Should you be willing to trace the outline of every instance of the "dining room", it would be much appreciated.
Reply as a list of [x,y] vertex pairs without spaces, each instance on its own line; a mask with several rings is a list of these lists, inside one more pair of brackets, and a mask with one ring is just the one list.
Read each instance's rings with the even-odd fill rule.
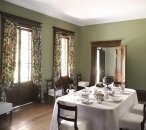
[[[95,0],[86,2],[81,0],[83,2],[78,4],[67,2],[63,4],[58,1],[53,4],[55,0],[51,1],[32,0],[30,1],[8,0],[1,0],[0,3],[0,60],[0,102],[0,129],[5,130],[19,130],[23,129],[48,130],[55,130],[59,127],[64,130],[68,129],[68,124],[61,124],[58,119],[59,107],[68,108],[76,112],[76,116],[75,129],[92,130],[108,130],[131,129],[143,129],[145,111],[146,93],[146,85],[145,81],[146,73],[146,59],[144,57],[146,50],[146,25],[146,17],[142,15],[145,8],[145,1],[139,2],[130,1],[126,4],[117,2],[109,4],[101,1],[102,6],[97,8],[98,4],[94,4]],[[102,12],[101,17],[96,19],[92,18],[86,19],[82,19],[64,14],[67,17],[62,18],[62,10],[70,6],[74,7],[77,15],[85,14],[89,6],[97,6],[89,9],[99,9],[103,6],[105,11],[98,11],[92,10],[91,14]],[[106,12],[108,14],[112,9],[116,9],[115,14],[118,10],[123,12],[115,19],[109,19],[104,17]],[[44,2],[52,2],[53,5],[59,5],[51,11]],[[121,19],[129,13],[124,14],[125,9],[131,9],[128,19]],[[138,9],[142,9],[140,17],[135,17],[136,13],[133,9]],[[81,6],[78,9],[83,9],[77,12],[77,4]],[[59,11],[59,6],[67,6]],[[76,123],[81,118],[81,126]],[[54,16],[53,13],[58,11],[59,14]],[[130,125],[134,122],[138,123],[138,125]],[[84,8],[83,3],[86,3],[86,8]],[[3,104],[9,106],[3,107]],[[69,111],[67,115],[72,114]],[[48,14],[44,13],[45,9]],[[42,7],[40,11],[38,7]],[[130,15],[132,11],[134,15]]]

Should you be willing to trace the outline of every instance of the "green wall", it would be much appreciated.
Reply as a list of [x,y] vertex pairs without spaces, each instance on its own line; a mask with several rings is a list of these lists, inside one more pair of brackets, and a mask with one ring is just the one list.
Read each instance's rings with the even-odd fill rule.
[[[52,27],[54,26],[65,29],[75,32],[75,36],[76,50],[77,53],[78,49],[77,51],[78,41],[78,33],[79,27],[77,26],[52,17],[50,17],[46,15],[41,14],[30,10],[17,6],[13,4],[2,1],[0,1],[0,11],[6,12],[11,14],[32,20],[37,21],[42,23],[42,35],[41,33],[42,41],[42,77],[44,87],[45,85],[45,79],[47,78],[51,78],[52,76],[52,72],[53,58],[53,29]],[[77,66],[76,68],[78,68]]]
[[146,43],[146,19],[142,19],[140,20],[134,20],[128,21],[103,24],[93,25],[80,27],[79,36],[79,44],[80,42],[79,51],[80,49],[78,63],[79,61],[79,70],[83,75],[83,79],[88,80],[90,80],[91,60],[91,41],[95,41],[114,40],[122,40],[122,44],[123,44],[127,45],[127,49],[126,78],[126,87],[134,88],[140,90],[144,89],[146,90]]
[[83,80],[90,80],[91,60],[91,41],[114,40],[122,40],[122,44],[126,44],[127,46],[127,52],[126,75],[126,83],[127,87],[133,88],[141,90],[141,89],[145,89],[146,91],[146,60],[145,56],[146,50],[146,19],[136,20],[121,22],[102,24],[87,26],[78,27],[78,26],[71,24],[67,22],[41,14],[24,8],[8,3],[2,0],[1,2],[0,0],[0,11],[3,11],[9,13],[26,18],[37,21],[42,23],[42,51],[43,57],[42,61],[43,71],[43,84],[45,84],[45,80],[46,78],[50,78],[52,75],[52,70],[53,42],[53,31],[52,27],[54,26],[70,30],[75,32],[76,54],[76,68],[78,73],[79,71],[82,75]]

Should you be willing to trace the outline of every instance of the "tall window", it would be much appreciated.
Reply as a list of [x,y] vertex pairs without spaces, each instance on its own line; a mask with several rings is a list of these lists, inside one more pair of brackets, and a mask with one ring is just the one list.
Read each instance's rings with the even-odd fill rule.
[[54,80],[58,80],[60,77],[61,76],[69,76],[75,82],[76,75],[75,74],[75,64],[74,60],[75,54],[75,49],[74,36],[74,32],[67,30],[62,29],[55,27],[53,27],[54,40],[53,60],[53,76]]
[[18,29],[17,27],[17,37],[16,54],[16,58],[15,62],[16,62],[14,74],[14,83],[22,82],[26,82],[31,80],[31,72],[32,64],[31,60],[32,61],[31,57],[32,47],[32,34],[31,30],[30,30],[26,28],[19,27]]
[[61,39],[61,76],[67,76],[68,74],[68,66],[67,68],[68,64],[68,39],[63,37]]

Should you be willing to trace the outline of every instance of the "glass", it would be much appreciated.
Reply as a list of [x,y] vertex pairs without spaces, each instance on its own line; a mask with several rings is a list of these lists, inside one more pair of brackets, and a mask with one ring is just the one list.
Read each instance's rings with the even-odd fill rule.
[[31,46],[32,36],[30,31],[25,29],[24,30],[22,29],[17,29],[17,37],[16,54],[16,63],[14,75],[14,83],[23,82],[30,81],[31,79],[31,68],[32,64],[31,61],[31,48],[32,50]]
[[64,38],[61,38],[61,76],[66,76],[67,74],[67,68],[68,54],[68,39]]
[[121,91],[124,91],[125,89],[125,83],[122,83],[120,87]]

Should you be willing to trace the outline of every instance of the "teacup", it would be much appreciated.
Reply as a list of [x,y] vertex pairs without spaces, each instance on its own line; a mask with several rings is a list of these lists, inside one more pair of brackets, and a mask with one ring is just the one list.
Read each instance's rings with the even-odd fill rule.
[[104,93],[104,98],[107,99],[109,98],[109,94],[107,93],[108,92]]
[[72,94],[76,91],[73,89],[68,89],[66,91],[68,94]]
[[89,91],[82,89],[84,90],[79,91],[78,93],[79,97],[84,98],[88,98],[89,96]]

